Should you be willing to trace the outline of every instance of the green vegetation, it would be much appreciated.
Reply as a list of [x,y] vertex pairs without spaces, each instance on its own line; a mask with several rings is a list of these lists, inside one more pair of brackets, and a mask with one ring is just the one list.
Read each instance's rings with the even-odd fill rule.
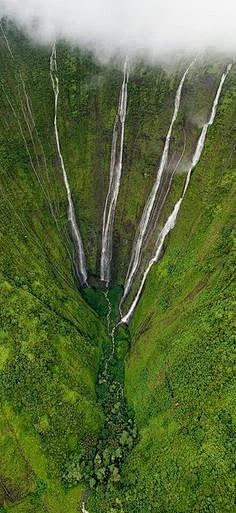
[[64,476],[65,482],[71,485],[75,484],[81,481],[87,481],[88,486],[92,489],[95,488],[99,489],[99,485],[107,485],[107,489],[112,492],[114,485],[120,481],[120,471],[129,451],[130,451],[136,442],[138,434],[133,414],[128,407],[123,394],[124,380],[124,359],[129,347],[129,335],[124,328],[119,328],[115,336],[115,351],[113,355],[110,348],[105,351],[101,361],[96,390],[98,403],[101,407],[105,415],[105,422],[96,447],[92,447],[85,451],[81,451],[75,455],[67,465],[67,470]]
[[[0,381],[1,442],[0,503],[8,511],[27,513],[49,512],[72,513],[76,512],[83,493],[83,485],[67,491],[63,483],[63,476],[67,463],[76,450],[95,446],[104,421],[104,415],[96,397],[96,383],[102,352],[102,346],[106,347],[107,341],[105,326],[88,306],[77,291],[71,272],[71,245],[67,223],[67,203],[59,168],[55,167],[56,155],[51,125],[53,118],[53,100],[48,69],[48,51],[38,49],[36,62],[33,50],[22,35],[14,31],[12,44],[17,43],[16,61],[12,62],[3,43],[1,43],[1,88],[0,159],[1,172],[0,219]],[[24,78],[29,95],[37,133],[29,114],[24,116],[26,102],[19,72]],[[44,101],[40,109],[37,103],[42,97]],[[30,163],[27,147],[32,157]]]
[[[129,330],[120,326],[115,330],[113,354],[112,328],[119,317],[118,307],[136,228],[145,202],[154,181],[171,115],[175,92],[186,63],[182,62],[176,67],[147,66],[144,62],[131,63],[123,171],[114,227],[114,246],[111,290],[103,289],[99,282],[102,213],[108,185],[111,138],[122,77],[122,63],[100,64],[89,52],[68,48],[64,42],[58,43],[58,69],[60,89],[58,122],[62,148],[89,269],[89,287],[78,291],[73,274],[73,249],[67,217],[67,199],[56,148],[53,128],[54,102],[49,71],[50,49],[35,45],[10,24],[7,31],[14,58],[10,56],[4,40],[0,38],[0,432],[0,513],[77,513],[84,498],[89,513],[234,513],[235,458],[235,349],[233,337],[233,273],[235,269],[233,204],[236,164],[235,142],[236,130],[236,76],[234,68],[225,84],[215,123],[209,132],[203,157],[195,170],[175,228],[168,238],[163,258],[152,269]],[[185,143],[186,150],[165,206],[147,243],[145,261],[150,257],[156,234],[182,189],[186,166],[195,146],[201,125],[207,117],[226,59],[204,56],[190,73],[183,90],[181,107],[171,143],[169,171],[175,166]]]
[[[127,491],[127,502],[123,502],[125,511],[190,512],[234,512],[235,456],[235,341],[233,337],[234,300],[233,291],[233,277],[235,262],[234,232],[235,220],[232,215],[233,198],[235,183],[236,158],[234,150],[234,139],[236,130],[235,89],[235,76],[231,75],[228,86],[221,103],[214,127],[210,131],[203,157],[195,172],[175,229],[170,236],[163,259],[152,270],[146,284],[144,293],[131,325],[132,349],[127,362],[126,392],[129,403],[133,406],[140,432],[140,442],[130,457],[123,476]],[[130,488],[130,478],[135,475],[135,483]]]

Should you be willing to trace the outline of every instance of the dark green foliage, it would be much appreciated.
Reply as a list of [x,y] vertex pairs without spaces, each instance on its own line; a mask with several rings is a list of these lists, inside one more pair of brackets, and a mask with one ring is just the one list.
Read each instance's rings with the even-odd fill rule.
[[104,413],[105,421],[96,446],[84,451],[83,450],[73,456],[68,464],[64,475],[65,483],[69,485],[75,484],[81,481],[86,481],[90,489],[99,488],[99,485],[106,485],[106,490],[113,490],[115,484],[119,482],[121,478],[120,474],[121,468],[129,452],[137,442],[138,434],[133,413],[128,406],[123,394],[124,382],[124,359],[129,347],[129,333],[123,328],[117,328],[111,338],[111,347],[106,347],[100,363],[100,370],[98,374],[98,380],[96,389],[98,402]]
[[[129,331],[122,327],[116,328],[113,355],[111,338],[106,335],[119,317],[118,305],[123,281],[126,274],[135,232],[145,202],[154,182],[172,112],[175,93],[186,62],[174,67],[149,66],[142,62],[132,63],[130,74],[122,177],[114,224],[112,288],[106,291],[99,284],[102,214],[108,185],[112,131],[122,79],[122,63],[100,64],[89,52],[69,48],[62,41],[57,47],[60,91],[58,121],[61,144],[88,263],[90,287],[78,292],[73,276],[73,249],[67,217],[67,199],[56,148],[53,127],[54,101],[49,71],[50,48],[35,45],[13,26],[4,24],[15,58],[10,57],[4,39],[0,38],[0,398],[0,513],[77,513],[84,496],[88,513],[236,513],[233,495],[235,480],[235,384],[233,380],[235,368],[233,277],[235,269],[233,202],[236,162],[235,151],[236,129],[236,84],[234,68],[225,85],[214,126],[210,130],[201,162],[194,172],[176,227],[168,239],[162,261],[152,269]],[[204,56],[191,71],[184,86],[180,111],[171,142],[169,170],[173,169],[186,142],[185,156],[173,181],[171,192],[147,240],[143,268],[152,251],[157,232],[182,190],[186,166],[192,154],[202,124],[207,118],[226,58]],[[26,90],[33,118],[27,109]],[[108,320],[108,299],[111,303],[111,314]]]
[[[125,511],[132,512],[154,511],[184,513],[235,511],[234,495],[235,471],[235,415],[234,411],[235,391],[235,341],[233,329],[235,292],[233,286],[233,276],[235,269],[235,221],[232,214],[235,183],[236,155],[234,149],[234,138],[236,130],[235,91],[235,78],[233,74],[229,80],[229,88],[223,97],[215,123],[209,134],[201,162],[195,171],[175,229],[170,236],[163,259],[153,269],[147,281],[143,298],[138,307],[131,326],[133,344],[127,364],[127,396],[134,408],[139,428],[140,440],[123,472],[124,488],[127,492],[127,499],[123,503]],[[130,475],[136,475],[136,482],[131,486]]]

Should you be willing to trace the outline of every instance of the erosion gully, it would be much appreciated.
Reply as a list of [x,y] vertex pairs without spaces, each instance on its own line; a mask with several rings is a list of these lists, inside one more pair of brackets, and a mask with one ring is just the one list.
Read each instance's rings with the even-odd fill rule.
[[101,361],[96,390],[98,401],[103,409],[105,420],[103,428],[95,449],[93,448],[88,458],[92,469],[90,476],[88,489],[85,493],[81,508],[82,513],[89,513],[87,502],[89,496],[93,489],[100,485],[104,487],[104,493],[119,485],[121,468],[129,452],[137,442],[138,436],[138,432],[133,413],[127,404],[124,393],[124,359],[130,345],[129,340],[130,335],[127,327],[115,321],[116,314],[114,311],[118,304],[114,304],[110,297],[112,290],[107,288],[103,293],[107,308],[105,319],[110,343],[104,349],[104,353]]

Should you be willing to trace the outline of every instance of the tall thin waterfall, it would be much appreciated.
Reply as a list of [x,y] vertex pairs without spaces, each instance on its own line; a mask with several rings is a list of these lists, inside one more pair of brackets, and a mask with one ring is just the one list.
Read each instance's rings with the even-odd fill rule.
[[67,175],[63,158],[61,151],[59,135],[57,124],[57,112],[58,106],[59,86],[59,82],[57,74],[57,64],[56,45],[54,44],[52,48],[52,51],[50,59],[50,72],[55,101],[54,121],[54,125],[55,135],[58,153],[60,161],[63,174],[64,183],[66,188],[68,201],[68,219],[70,223],[71,227],[72,234],[78,259],[75,263],[78,274],[82,285],[87,284],[87,274],[85,257],[84,252],[83,245],[80,233],[76,220],[74,207]]
[[162,177],[166,167],[168,160],[170,142],[173,128],[175,122],[179,111],[182,90],[187,74],[194,63],[196,59],[194,59],[190,64],[183,75],[176,93],[174,106],[174,110],[172,118],[166,138],[163,152],[157,174],[156,179],[146,204],[144,208],[137,232],[135,238],[129,267],[124,286],[124,292],[122,302],[123,302],[129,291],[138,268],[140,260],[140,255],[142,248],[144,238],[147,231],[151,215],[154,207],[155,201]]
[[[124,137],[127,103],[128,72],[127,69],[127,58],[124,65],[123,78],[119,99],[118,110],[113,129],[110,168],[110,176],[109,187],[105,203],[103,218],[102,239],[101,262],[101,281],[106,282],[107,287],[110,280],[111,269],[112,249],[113,228],[116,205],[119,192],[122,168]],[[118,140],[119,142],[119,150],[117,156],[117,152]]]
[[232,64],[229,64],[226,70],[223,74],[214,100],[209,120],[203,127],[199,138],[197,144],[187,175],[182,195],[176,203],[161,232],[156,242],[154,254],[149,263],[143,275],[141,283],[137,293],[126,315],[123,316],[120,323],[128,324],[133,314],[140,297],[147,277],[151,268],[158,260],[160,256],[164,243],[166,237],[173,228],[174,228],[181,205],[189,184],[192,172],[199,161],[203,151],[209,126],[213,124],[223,85],[227,76],[232,68]]
[[0,26],[2,34],[6,44],[8,50],[12,59],[14,60],[14,56],[10,45],[4,29],[1,22],[0,21]]

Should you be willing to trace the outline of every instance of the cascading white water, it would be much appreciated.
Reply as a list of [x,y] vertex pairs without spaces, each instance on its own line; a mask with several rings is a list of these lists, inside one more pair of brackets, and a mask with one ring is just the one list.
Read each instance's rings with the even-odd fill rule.
[[189,71],[196,59],[194,59],[190,64],[183,75],[176,93],[174,107],[174,111],[168,132],[166,138],[163,152],[157,174],[156,179],[144,209],[135,238],[130,262],[125,282],[123,296],[121,302],[122,304],[129,291],[138,268],[140,260],[140,255],[144,238],[147,231],[148,226],[155,202],[156,197],[160,184],[162,176],[167,164],[171,137],[174,124],[177,118],[179,110],[182,90],[185,79]]
[[82,513],[90,513],[86,510],[85,506],[85,502],[83,500],[81,507],[81,509]]
[[[41,187],[45,197],[48,202],[48,197],[47,192],[41,178],[40,177],[37,171],[27,142],[22,125],[15,109],[10,98],[5,90],[4,86],[2,85],[3,90],[8,103],[15,118],[19,127],[20,132],[23,140],[26,151],[28,155],[31,167]],[[10,55],[14,62],[14,56],[9,42],[6,34],[3,28],[2,23],[0,23],[0,26],[3,37],[7,48]],[[20,73],[21,81],[22,79],[21,75]],[[30,135],[32,135],[31,132]]]
[[[127,68],[127,58],[124,65],[123,80],[120,93],[118,109],[113,129],[110,168],[110,176],[109,187],[105,203],[103,218],[102,239],[101,262],[101,281],[106,282],[107,287],[110,280],[112,252],[112,243],[113,227],[116,205],[119,192],[122,167],[124,137],[127,102],[128,75]],[[119,133],[120,130],[120,144],[118,158],[117,162],[117,144]]]
[[87,284],[87,274],[85,257],[84,252],[83,245],[80,233],[76,220],[74,207],[67,175],[64,162],[61,151],[57,122],[57,111],[58,105],[59,87],[59,83],[57,73],[57,66],[56,45],[54,44],[52,48],[52,51],[50,59],[50,72],[51,78],[54,94],[55,101],[54,122],[54,126],[57,148],[62,170],[63,174],[63,177],[67,193],[68,201],[68,218],[71,225],[72,234],[75,245],[78,255],[78,268],[77,268],[81,283],[83,285]]
[[6,45],[12,59],[14,60],[14,56],[11,48],[7,37],[2,25],[2,23],[0,23],[1,32],[2,32]]
[[197,144],[187,175],[182,196],[175,205],[162,230],[157,240],[153,257],[151,259],[148,264],[147,268],[144,273],[142,279],[139,289],[126,315],[123,316],[119,324],[128,324],[133,314],[138,302],[144,286],[147,277],[151,268],[158,260],[160,256],[164,243],[166,237],[173,228],[174,228],[181,205],[189,184],[192,172],[195,167],[198,163],[202,154],[204,147],[207,133],[209,126],[213,124],[223,85],[228,74],[232,68],[232,64],[229,64],[226,70],[223,74],[216,94],[209,119],[203,127],[199,138]]
[[[21,106],[24,119],[28,129],[33,147],[35,152],[35,156],[37,161],[38,169],[40,165],[36,149],[33,135],[32,130],[36,132],[37,139],[42,153],[44,166],[47,174],[48,182],[50,179],[47,164],[46,157],[43,146],[39,137],[34,118],[30,103],[30,99],[27,92],[25,82],[22,76],[21,72],[19,72],[19,75],[23,91],[25,101],[26,105],[26,112],[22,103]],[[10,99],[3,88],[6,97],[9,105],[11,109],[19,127],[30,162],[31,166],[36,177],[40,185],[44,195],[48,203],[51,214],[55,222],[59,235],[61,236],[59,227],[58,222],[51,203],[49,194],[47,190],[47,187],[43,179],[36,170],[26,139],[24,133],[22,126]],[[4,30],[1,21],[0,26],[1,30],[6,46],[11,57],[14,62],[15,58],[6,34]],[[70,257],[71,256],[69,251],[63,240],[62,241]],[[29,122],[26,114],[27,113],[29,117]]]

